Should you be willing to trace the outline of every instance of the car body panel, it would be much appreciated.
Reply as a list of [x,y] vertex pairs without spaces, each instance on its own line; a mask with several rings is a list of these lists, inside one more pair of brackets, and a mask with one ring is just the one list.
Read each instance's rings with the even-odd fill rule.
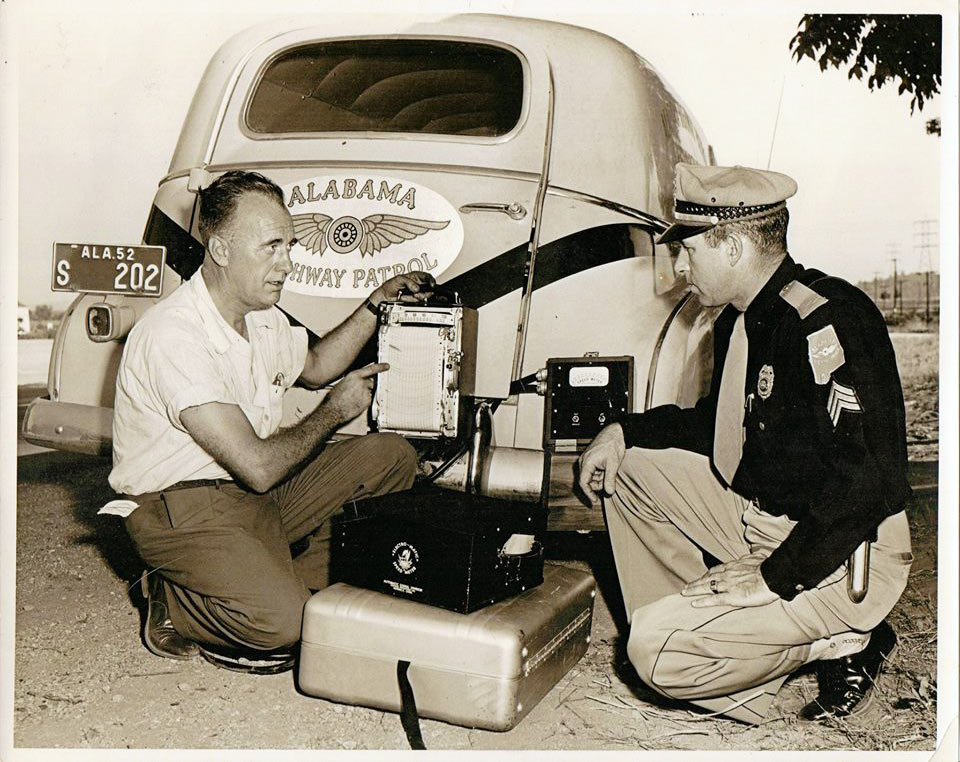
[[[332,329],[389,275],[410,269],[427,269],[478,312],[476,398],[494,401],[489,462],[506,475],[501,483],[484,471],[484,489],[491,494],[527,493],[531,483],[550,483],[549,475],[526,473],[543,467],[543,397],[516,393],[516,384],[545,366],[547,359],[594,353],[635,357],[634,410],[662,402],[692,402],[703,389],[710,322],[692,301],[679,310],[683,288],[676,281],[668,251],[651,243],[671,218],[674,164],[679,161],[710,163],[713,154],[696,124],[652,67],[630,48],[598,32],[553,22],[485,14],[418,19],[377,15],[293,19],[258,26],[232,38],[214,55],[197,88],[166,176],[161,179],[144,232],[144,242],[168,247],[163,297],[196,271],[204,257],[197,227],[198,190],[224,171],[237,168],[260,171],[278,183],[302,233],[294,251],[295,271],[285,286],[279,307],[318,336]],[[277,56],[312,43],[382,40],[468,43],[509,52],[518,58],[524,87],[515,125],[498,135],[358,131],[263,134],[245,123],[254,87]],[[82,295],[66,314],[53,348],[48,400],[40,400],[23,425],[26,438],[44,445],[89,452],[109,452],[108,419],[123,341],[95,343],[86,338],[85,309],[98,302],[131,306],[138,317],[155,299]],[[297,422],[318,404],[327,391],[294,389],[285,398],[284,426]],[[391,215],[417,233],[370,250],[370,236]],[[368,431],[365,415],[341,428],[340,436]],[[452,486],[465,487],[460,476],[468,466],[458,461],[450,471]]]

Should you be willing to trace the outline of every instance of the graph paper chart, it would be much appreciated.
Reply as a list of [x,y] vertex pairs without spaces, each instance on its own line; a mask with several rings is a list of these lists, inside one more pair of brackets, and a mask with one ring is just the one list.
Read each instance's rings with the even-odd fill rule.
[[447,352],[446,327],[395,325],[382,330],[378,361],[390,363],[390,369],[378,378],[377,394],[378,426],[381,430],[392,430],[414,432],[440,432],[443,427],[443,405],[445,393],[444,368]]

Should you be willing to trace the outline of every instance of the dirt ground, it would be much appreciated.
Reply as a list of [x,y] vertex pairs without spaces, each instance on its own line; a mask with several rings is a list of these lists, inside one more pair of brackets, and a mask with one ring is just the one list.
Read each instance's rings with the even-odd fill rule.
[[[142,567],[119,519],[95,515],[98,508],[112,496],[106,484],[109,460],[55,452],[45,452],[19,458],[14,736],[15,747],[171,749],[406,749],[406,741],[397,716],[371,709],[334,704],[298,693],[291,673],[256,678],[220,670],[200,660],[180,662],[155,658],[139,642],[144,605],[135,584]],[[890,617],[901,642],[882,677],[872,710],[856,722],[837,722],[812,728],[795,720],[795,711],[817,693],[811,672],[794,675],[781,692],[765,725],[750,727],[660,699],[641,684],[624,656],[624,617],[605,533],[549,535],[549,561],[591,569],[599,583],[590,647],[586,655],[515,729],[501,734],[426,720],[421,724],[427,749],[518,749],[615,750],[676,749],[891,749],[933,749],[936,728],[937,556],[936,449],[936,383],[929,385],[929,372],[919,370],[905,383],[912,440],[925,439],[924,459],[916,457],[919,445],[911,444],[911,480],[918,488],[908,508],[916,554],[907,592]]]

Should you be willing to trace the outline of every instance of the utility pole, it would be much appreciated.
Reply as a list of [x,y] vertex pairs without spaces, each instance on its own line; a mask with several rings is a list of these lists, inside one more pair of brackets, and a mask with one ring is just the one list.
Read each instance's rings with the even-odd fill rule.
[[914,220],[914,244],[919,254],[920,261],[924,267],[925,279],[925,323],[929,326],[930,318],[930,274],[932,267],[932,252],[936,250],[938,246],[937,234],[938,230],[938,220],[933,219]]
[[887,248],[888,259],[893,262],[893,305],[892,310],[895,323],[898,316],[898,282],[897,263],[899,252],[899,244],[891,242]]
[[897,258],[892,258],[893,266],[893,313],[896,318],[898,311],[898,289],[897,266]]
[[878,281],[879,271],[873,271],[874,295],[874,302],[879,305],[879,300]]

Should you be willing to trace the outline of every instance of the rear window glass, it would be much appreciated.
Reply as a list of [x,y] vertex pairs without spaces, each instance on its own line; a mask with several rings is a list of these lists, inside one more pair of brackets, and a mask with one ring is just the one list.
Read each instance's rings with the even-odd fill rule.
[[510,131],[520,119],[523,93],[522,65],[517,55],[497,47],[470,43],[424,40],[353,40],[310,44],[283,53],[268,65],[255,89],[247,113],[247,125],[253,132],[271,134],[326,132],[395,132],[496,137]]

